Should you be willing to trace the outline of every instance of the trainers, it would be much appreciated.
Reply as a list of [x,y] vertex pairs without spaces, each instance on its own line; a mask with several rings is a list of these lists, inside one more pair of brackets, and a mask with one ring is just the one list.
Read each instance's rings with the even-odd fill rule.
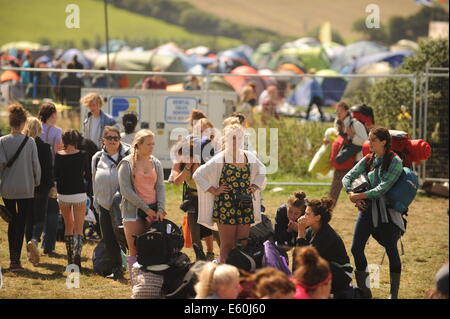
[[21,264],[20,263],[12,262],[10,264],[9,271],[12,272],[21,272],[26,270],[21,266]]
[[32,266],[36,266],[39,264],[40,256],[40,255],[37,242],[35,241],[37,240],[30,240],[27,245],[27,249],[29,254],[28,256],[28,260],[34,265]]
[[209,261],[213,261],[215,258],[215,254],[212,252],[207,252],[206,255],[206,260]]

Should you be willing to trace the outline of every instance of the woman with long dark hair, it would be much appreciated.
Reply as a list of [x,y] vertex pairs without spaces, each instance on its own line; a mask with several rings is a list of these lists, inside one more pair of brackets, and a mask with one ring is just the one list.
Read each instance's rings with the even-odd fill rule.
[[[391,151],[391,137],[389,131],[385,128],[379,127],[371,130],[369,134],[370,149],[371,153],[357,163],[354,168],[347,173],[342,181],[351,201],[356,204],[360,212],[356,224],[351,250],[355,260],[357,285],[363,291],[366,298],[372,298],[370,287],[366,286],[368,274],[367,269],[367,260],[364,252],[367,241],[371,235],[385,248],[389,261],[391,288],[390,286],[391,299],[397,299],[400,282],[401,262],[397,246],[401,233],[405,231],[405,226],[401,214],[390,207],[384,196],[391,188],[401,175],[403,167],[401,158]],[[362,174],[367,173],[370,184],[369,190],[357,194],[352,191],[352,182]]]

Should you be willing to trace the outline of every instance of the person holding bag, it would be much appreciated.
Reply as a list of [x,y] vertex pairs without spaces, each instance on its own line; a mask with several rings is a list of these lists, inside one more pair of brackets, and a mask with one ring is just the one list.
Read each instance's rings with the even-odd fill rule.
[[8,226],[8,238],[10,258],[10,271],[23,271],[20,260],[24,237],[26,220],[27,216],[31,214],[32,210],[35,187],[39,185],[41,177],[41,171],[36,144],[32,139],[22,133],[26,123],[27,117],[27,112],[20,104],[13,104],[8,107],[9,117],[9,124],[11,128],[11,133],[0,138],[0,174],[1,178],[0,187],[0,193],[3,199],[6,209],[11,213],[12,218]]
[[331,186],[329,196],[334,202],[333,207],[336,205],[342,188],[342,179],[349,170],[354,166],[355,162],[362,158],[362,144],[368,139],[366,130],[363,124],[357,120],[352,118],[349,111],[349,106],[344,102],[340,102],[335,105],[336,115],[335,127],[337,130],[339,135],[333,142],[330,157],[331,164],[335,169]]
[[218,229],[220,240],[220,262],[224,263],[232,249],[236,247],[238,240],[248,238],[250,230],[250,226],[261,222],[261,196],[260,191],[265,187],[265,167],[256,157],[253,153],[243,150],[244,144],[244,131],[242,126],[238,124],[233,124],[224,128],[224,137],[223,150],[197,169],[193,176],[197,186],[199,201],[199,214],[198,223],[214,230]]
[[[351,251],[354,257],[356,269],[355,274],[358,287],[362,290],[365,298],[372,298],[370,288],[366,285],[368,281],[367,260],[364,252],[368,238],[372,235],[385,249],[389,260],[390,278],[391,284],[390,291],[392,300],[397,298],[400,284],[401,262],[397,246],[401,233],[406,231],[401,213],[391,208],[385,198],[385,194],[391,189],[399,178],[403,171],[402,161],[399,156],[391,151],[391,135],[386,128],[379,127],[371,130],[369,134],[370,149],[371,153],[359,161],[344,177],[342,181],[351,201],[358,207],[359,213],[355,228]],[[352,182],[366,172],[370,186],[364,191],[357,193],[352,189]]]
[[[154,133],[147,129],[143,129],[137,132],[132,144],[131,150],[131,154],[122,159],[118,166],[118,171],[120,191],[122,195],[122,200],[120,205],[122,214],[124,229],[127,243],[129,250],[129,255],[127,259],[128,267],[132,284],[133,280],[132,273],[133,265],[137,260],[137,249],[135,243],[135,236],[142,234],[153,220],[157,220],[161,221],[166,217],[165,206],[165,190],[163,170],[161,162],[152,155],[155,145],[155,138]],[[163,278],[155,274],[155,281]]]

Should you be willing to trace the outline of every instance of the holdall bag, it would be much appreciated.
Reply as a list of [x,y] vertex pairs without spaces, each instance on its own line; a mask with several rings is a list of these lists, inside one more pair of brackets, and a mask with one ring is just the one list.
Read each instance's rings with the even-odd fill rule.
[[390,207],[403,214],[407,213],[409,205],[411,204],[415,197],[417,193],[419,187],[419,183],[418,178],[414,171],[407,167],[403,167],[403,170],[400,176],[394,185],[389,190],[386,195]]
[[[263,243],[259,240],[250,236],[249,238],[246,238],[238,240],[237,246],[231,250],[227,258],[226,263],[248,272],[255,272],[257,269],[262,268],[263,263],[264,251],[264,247]],[[242,247],[242,241],[244,241],[247,240],[247,245],[244,247]]]
[[138,236],[134,236],[137,250],[137,262],[142,266],[143,270],[149,270],[148,266],[163,265],[168,265],[171,261],[183,247],[184,243],[183,235],[179,227],[171,221],[165,219],[162,221],[154,221],[150,226],[150,230]]

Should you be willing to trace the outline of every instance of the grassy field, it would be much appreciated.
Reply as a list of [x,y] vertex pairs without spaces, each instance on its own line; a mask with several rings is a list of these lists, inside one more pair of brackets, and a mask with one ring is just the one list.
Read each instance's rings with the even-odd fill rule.
[[391,16],[395,15],[405,17],[415,13],[420,7],[410,0],[376,0],[372,1],[360,0],[322,0],[318,1],[298,0],[249,0],[245,1],[237,0],[185,0],[188,2],[207,12],[232,21],[249,25],[262,27],[286,35],[300,37],[304,36],[310,31],[326,21],[330,22],[333,30],[338,31],[348,43],[361,39],[361,35],[352,31],[352,24],[355,20],[369,16],[364,10],[368,4],[377,4],[380,8],[380,18],[382,23],[386,24]]
[[[65,243],[57,242],[57,256],[53,258],[42,256],[40,265],[36,267],[32,266],[26,259],[26,252],[24,247],[22,255],[22,263],[26,270],[24,273],[8,273],[3,270],[9,266],[9,258],[7,238],[7,224],[0,220],[0,264],[3,274],[3,286],[0,290],[0,299],[9,298],[13,299],[20,298],[95,298],[130,298],[131,293],[130,285],[113,281],[93,274],[92,269],[92,253],[95,246],[95,242],[90,242],[84,246],[82,264],[88,269],[81,276],[79,289],[67,289],[65,269],[66,263]],[[403,271],[399,298],[424,298],[428,289],[432,287],[435,273],[448,259],[448,247],[449,235],[447,210],[448,204],[447,199],[419,196],[411,206],[407,233],[403,238],[405,253],[402,257]],[[331,224],[342,236],[349,252],[357,212],[343,193],[334,212]],[[286,186],[282,192],[272,192],[273,187],[268,187],[264,193],[264,203],[272,219],[278,206],[284,202],[290,194],[298,188]],[[183,214],[179,208],[181,189],[173,186],[167,186],[167,204],[168,218],[180,225],[182,221]],[[373,289],[374,298],[386,298],[389,294],[389,271],[387,259],[380,267],[381,278],[379,289]],[[384,250],[371,238],[366,249],[369,264],[380,264]],[[315,187],[304,187],[309,198],[319,198],[327,193],[327,188]],[[192,249],[183,249],[190,257],[194,257]],[[215,247],[216,255],[219,247]]]
[[[89,40],[92,46],[97,36],[103,44],[105,40],[104,9],[103,2],[88,0],[18,0],[14,1],[0,0],[0,46],[11,41],[39,41],[45,37],[53,43],[61,43],[65,41],[73,41],[75,46],[81,48],[83,39]],[[110,39],[141,39],[148,38],[179,42],[188,40],[199,44],[215,42],[218,47],[224,48],[240,45],[240,40],[222,37],[215,38],[191,33],[180,27],[163,22],[159,20],[132,13],[125,10],[108,6],[109,34]],[[65,23],[69,13],[64,12],[68,4],[78,4],[80,12],[80,28],[67,28]]]

